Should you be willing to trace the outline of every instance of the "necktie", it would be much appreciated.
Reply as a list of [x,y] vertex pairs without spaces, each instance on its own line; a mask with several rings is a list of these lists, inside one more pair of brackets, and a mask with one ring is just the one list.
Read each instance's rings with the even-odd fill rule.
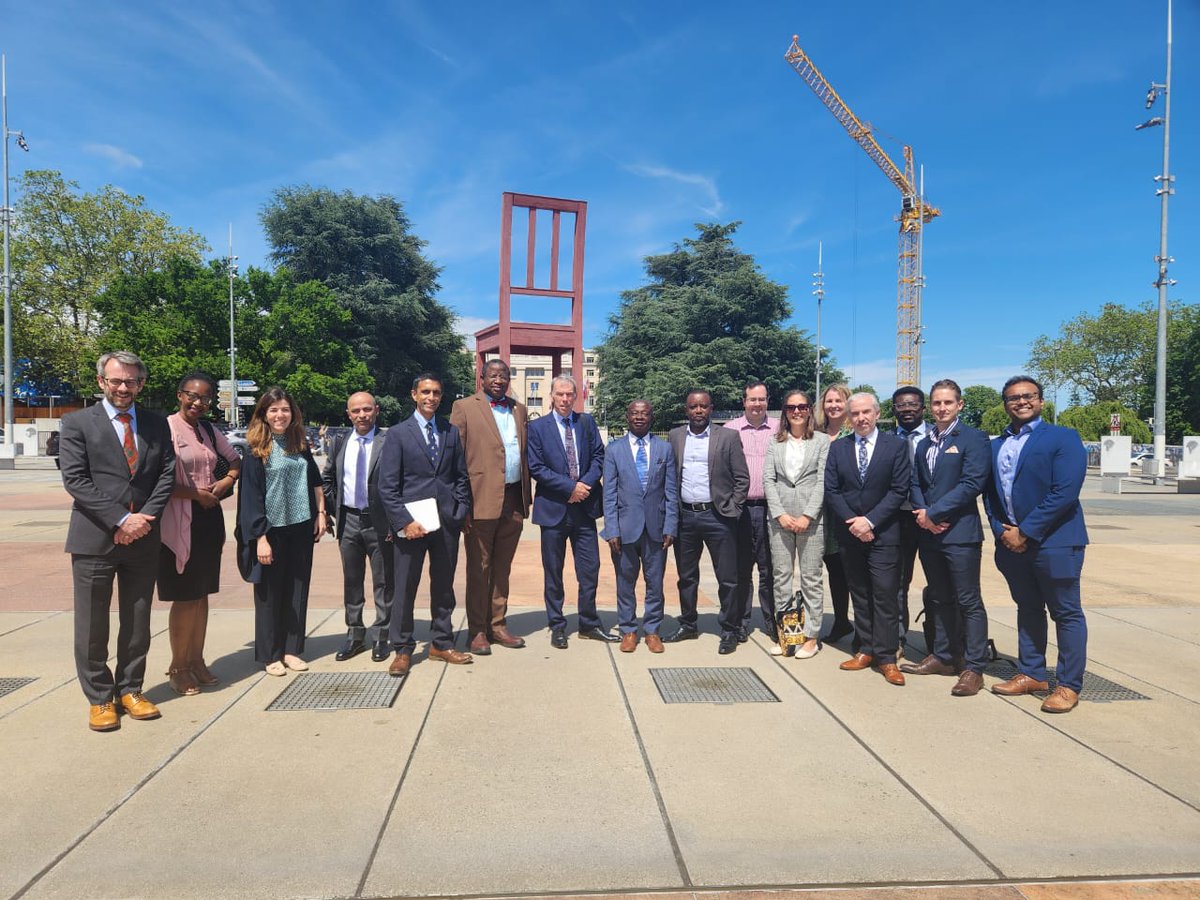
[[432,420],[426,424],[426,429],[428,446],[428,450],[430,461],[436,466],[438,447],[437,437]]
[[637,443],[638,448],[635,461],[639,479],[643,492],[645,491],[648,479],[648,461],[646,447],[644,438],[638,438]]
[[858,462],[860,481],[865,481],[868,466],[867,445],[867,441],[863,438],[858,438]]
[[132,426],[132,414],[123,411],[116,416],[117,420],[123,423],[125,430],[123,441],[123,447],[131,476],[135,472],[138,461],[138,454]]
[[567,459],[570,478],[577,481],[579,477],[579,472],[578,461],[571,422],[569,417],[561,420],[565,429],[564,436],[565,448]]
[[367,441],[366,436],[358,436],[359,447],[357,456],[353,505],[360,510],[367,508],[367,455],[366,451]]

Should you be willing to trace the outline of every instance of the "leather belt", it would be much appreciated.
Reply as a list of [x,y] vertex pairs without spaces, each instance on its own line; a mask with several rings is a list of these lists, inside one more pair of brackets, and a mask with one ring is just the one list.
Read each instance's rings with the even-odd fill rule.
[[369,514],[369,509],[363,509],[346,506],[342,508],[347,512],[354,513],[360,515]]
[[765,507],[768,502],[764,499],[748,499],[744,501],[744,506],[749,507]]
[[681,508],[694,512],[700,512],[713,510],[715,506],[712,502],[704,503],[693,503],[681,502]]

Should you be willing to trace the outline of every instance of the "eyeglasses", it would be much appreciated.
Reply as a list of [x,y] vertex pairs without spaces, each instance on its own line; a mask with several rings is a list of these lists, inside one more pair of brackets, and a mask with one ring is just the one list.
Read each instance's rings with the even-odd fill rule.
[[211,396],[197,394],[191,391],[183,390],[178,393],[186,399],[190,403],[198,403],[204,406],[211,406],[212,402]]
[[102,380],[111,388],[118,389],[123,386],[127,388],[134,388],[139,386],[143,383],[143,379],[139,378],[133,379],[117,379],[104,377]]
[[1024,393],[1020,394],[1008,395],[1003,398],[1004,402],[1010,404],[1022,402],[1031,402],[1040,399],[1040,395],[1035,393]]
[[787,404],[784,406],[784,410],[789,413],[807,411],[811,409],[811,405],[806,403],[802,404]]

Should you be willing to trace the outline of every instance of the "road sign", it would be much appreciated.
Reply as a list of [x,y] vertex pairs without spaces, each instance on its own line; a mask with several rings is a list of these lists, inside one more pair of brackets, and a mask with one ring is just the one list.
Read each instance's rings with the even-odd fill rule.
[[228,401],[222,400],[217,403],[218,409],[225,411],[229,409],[231,404]]
[[234,395],[234,391],[227,389],[219,389],[218,392],[218,400],[230,400]]
[[236,399],[239,406],[254,406],[257,402],[256,398],[247,396],[240,396]]
[[218,381],[218,387],[221,389],[230,389],[235,388],[236,384],[233,380],[227,379],[222,379]]
[[1120,433],[1121,421],[1121,417],[1119,413],[1112,413],[1110,416],[1110,431],[1112,435],[1117,435]]
[[238,380],[237,385],[238,389],[243,391],[248,390],[256,390],[258,386],[253,380]]

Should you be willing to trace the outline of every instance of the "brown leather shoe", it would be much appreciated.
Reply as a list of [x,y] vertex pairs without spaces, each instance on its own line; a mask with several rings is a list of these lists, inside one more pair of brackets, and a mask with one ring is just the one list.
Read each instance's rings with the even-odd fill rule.
[[402,677],[409,673],[411,666],[411,654],[406,652],[397,652],[394,657],[388,668],[388,675],[395,677]]
[[1047,682],[1037,680],[1023,673],[1018,673],[1012,678],[1002,683],[995,684],[991,687],[991,691],[996,694],[1006,696],[1015,696],[1038,692],[1044,692],[1050,690]]
[[897,686],[904,686],[906,682],[905,676],[895,663],[882,663],[879,667],[880,672],[888,683]]
[[1078,703],[1078,693],[1071,689],[1058,685],[1042,704],[1041,711],[1049,713],[1065,713],[1071,711]]
[[492,630],[492,640],[504,647],[511,649],[517,649],[525,647],[526,643],[524,639],[514,635],[508,630],[506,626],[495,626]]
[[645,643],[648,650],[652,653],[664,653],[664,645],[662,640],[657,633],[649,633],[645,635]]
[[138,720],[151,720],[161,718],[161,713],[155,704],[145,698],[141,692],[131,692],[120,697],[119,709],[127,714],[132,718]]
[[486,656],[492,654],[491,645],[487,637],[484,633],[478,633],[471,640],[468,647],[470,653],[482,656]]
[[983,679],[981,674],[972,670],[967,669],[962,672],[958,680],[951,690],[951,694],[958,697],[973,696],[977,694],[983,687]]
[[437,659],[445,662],[449,664],[462,665],[473,663],[473,657],[468,653],[458,651],[452,648],[443,650],[430,645],[428,653],[430,659]]
[[98,705],[91,705],[89,712],[89,728],[94,731],[105,732],[118,729],[120,725],[116,709],[114,703],[106,703]]
[[919,664],[904,663],[899,666],[900,670],[905,673],[920,675],[939,675],[952,676],[957,674],[954,666],[943,662],[931,653],[925,657]]
[[839,667],[841,670],[856,671],[868,668],[873,664],[873,656],[859,652],[850,658],[841,663]]
[[622,635],[619,648],[621,652],[631,653],[636,650],[638,643],[638,637],[637,632],[628,632]]

